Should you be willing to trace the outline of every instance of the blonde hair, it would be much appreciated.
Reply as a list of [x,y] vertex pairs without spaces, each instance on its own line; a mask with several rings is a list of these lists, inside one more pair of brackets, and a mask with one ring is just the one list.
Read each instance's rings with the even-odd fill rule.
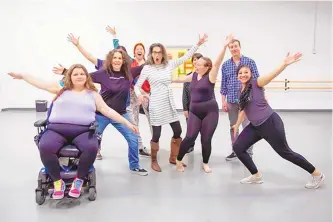
[[75,64],[71,66],[66,73],[63,82],[64,80],[64,85],[62,89],[58,92],[53,100],[54,102],[64,91],[68,90],[72,90],[74,87],[74,85],[71,79],[74,69],[79,68],[83,70],[87,78],[86,81],[85,85],[85,89],[93,91],[98,92],[98,90],[94,84],[91,77],[88,72],[86,68],[82,65],[80,64]]

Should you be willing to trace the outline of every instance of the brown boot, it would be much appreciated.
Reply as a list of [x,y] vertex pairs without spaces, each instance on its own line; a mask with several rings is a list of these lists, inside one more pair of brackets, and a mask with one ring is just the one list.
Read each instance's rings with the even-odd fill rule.
[[[181,141],[182,143],[182,138],[175,139],[173,137],[171,140],[171,145],[170,143],[171,149],[169,160],[169,163],[174,164],[176,164],[176,159],[179,152]],[[183,166],[186,167],[186,166],[183,162]]]
[[161,169],[157,161],[157,154],[159,150],[159,143],[151,142],[151,167],[154,171],[161,172]]

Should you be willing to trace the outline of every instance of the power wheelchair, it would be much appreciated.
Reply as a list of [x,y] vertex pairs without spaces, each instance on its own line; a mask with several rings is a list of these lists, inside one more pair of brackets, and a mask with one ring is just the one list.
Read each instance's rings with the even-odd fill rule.
[[[79,162],[79,158],[81,154],[80,150],[70,143],[69,145],[66,145],[60,149],[57,155],[59,159],[63,158],[67,159],[67,164],[62,163],[65,161],[59,161],[60,167],[60,175],[66,185],[65,196],[67,196],[70,189],[73,181],[77,173],[77,167]],[[42,167],[39,172],[38,177],[38,185],[35,191],[35,195],[37,205],[42,205],[45,201],[48,196],[52,197],[53,186],[53,182],[46,168]],[[90,201],[94,201],[97,195],[96,186],[96,174],[94,166],[91,166],[88,174],[84,180],[83,191],[89,192],[88,198]],[[34,123],[34,125],[37,129],[37,135],[33,138],[38,148],[39,146],[39,142],[42,135],[47,128],[48,122],[46,118],[45,120],[39,120]],[[97,123],[93,122],[89,128],[90,131],[96,132],[97,127]]]

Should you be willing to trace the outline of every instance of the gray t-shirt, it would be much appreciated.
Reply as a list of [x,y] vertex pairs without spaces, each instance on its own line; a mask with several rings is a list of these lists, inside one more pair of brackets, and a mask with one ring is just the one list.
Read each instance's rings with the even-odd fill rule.
[[256,78],[252,80],[252,88],[251,95],[252,97],[250,101],[246,105],[244,109],[245,115],[246,113],[247,118],[254,126],[258,126],[264,123],[274,112],[267,102],[266,98],[265,100],[264,88],[258,86]]

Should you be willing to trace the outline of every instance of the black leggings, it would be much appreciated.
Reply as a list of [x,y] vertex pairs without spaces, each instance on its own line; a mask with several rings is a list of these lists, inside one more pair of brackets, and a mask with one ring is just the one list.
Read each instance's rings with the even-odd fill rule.
[[[177,122],[170,123],[170,125],[173,131],[173,138],[176,139],[181,138],[181,135],[182,131],[181,126],[179,121],[175,121]],[[153,135],[151,141],[157,143],[159,142],[159,139],[161,135],[161,132],[162,126],[152,126]]]
[[252,159],[246,151],[251,146],[261,139],[265,139],[280,156],[285,159],[289,161],[302,168],[311,174],[315,171],[315,167],[310,163],[301,155],[291,150],[287,142],[285,132],[284,125],[282,120],[278,114],[274,112],[262,125],[257,126],[253,126],[251,123],[247,126],[244,129],[240,134],[233,145],[233,149],[238,158],[252,174],[256,174],[258,171]]
[[48,128],[42,136],[39,143],[39,148],[41,160],[48,172],[53,181],[61,179],[59,162],[57,154],[62,147],[67,144],[74,144],[81,152],[77,175],[78,179],[84,179],[84,177],[88,175],[89,169],[93,164],[97,155],[98,145],[97,137],[95,136],[94,132],[90,131],[88,126],[82,126],[67,124],[49,124]]
[[202,152],[203,163],[208,164],[211,153],[211,143],[213,135],[216,129],[218,124],[219,116],[218,106],[216,101],[217,100],[213,99],[205,102],[195,103],[191,103],[191,104],[187,126],[187,132],[186,136],[182,142],[180,146],[180,150],[176,160],[181,161],[191,146],[195,141],[200,131],[201,136]]

